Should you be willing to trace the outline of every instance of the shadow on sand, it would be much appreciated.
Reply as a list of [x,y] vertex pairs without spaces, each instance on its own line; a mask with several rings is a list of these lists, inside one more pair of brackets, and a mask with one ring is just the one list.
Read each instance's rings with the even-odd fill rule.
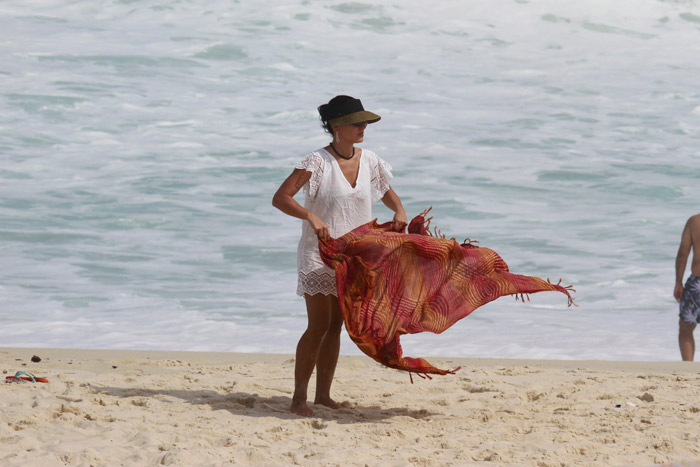
[[[254,393],[237,392],[224,394],[211,390],[187,390],[104,387],[91,385],[92,389],[98,393],[121,398],[150,397],[163,396],[181,399],[187,403],[195,405],[208,405],[214,410],[226,410],[233,414],[251,417],[268,417],[273,416],[283,419],[297,419],[304,418],[290,412],[291,398],[283,396],[264,397]],[[366,406],[343,403],[343,407],[334,410],[321,405],[310,405],[315,414],[309,418],[319,418],[340,423],[357,423],[382,422],[397,417],[409,417],[415,419],[425,419],[439,414],[423,409],[416,410],[403,407],[397,408],[389,408],[377,406]]]

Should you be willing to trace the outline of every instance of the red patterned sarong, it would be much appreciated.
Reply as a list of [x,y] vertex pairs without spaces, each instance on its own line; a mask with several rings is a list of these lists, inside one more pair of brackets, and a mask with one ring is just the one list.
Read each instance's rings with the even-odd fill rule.
[[544,291],[558,291],[567,295],[569,306],[573,303],[571,286],[565,287],[540,278],[510,273],[507,265],[495,251],[466,242],[462,244],[439,235],[433,236],[428,229],[431,219],[425,220],[426,211],[412,220],[408,228],[408,234],[391,231],[392,223],[377,224],[376,220],[363,225],[339,238],[319,242],[322,260],[336,271],[338,295],[347,331],[352,339],[364,353],[386,366],[423,375],[452,373],[456,370],[440,370],[421,358],[403,357],[399,339],[401,335],[427,331],[441,333],[479,307],[504,295],[523,295]]

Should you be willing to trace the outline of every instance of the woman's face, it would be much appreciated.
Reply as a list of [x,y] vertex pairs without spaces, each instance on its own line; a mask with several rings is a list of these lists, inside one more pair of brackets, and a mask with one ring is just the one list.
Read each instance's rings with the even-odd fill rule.
[[336,127],[332,127],[337,135],[339,140],[346,143],[358,143],[363,141],[365,128],[367,127],[367,122],[362,122]]

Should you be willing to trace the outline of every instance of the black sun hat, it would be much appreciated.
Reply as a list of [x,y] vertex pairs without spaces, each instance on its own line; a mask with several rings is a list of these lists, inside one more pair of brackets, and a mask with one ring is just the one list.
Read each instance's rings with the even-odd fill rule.
[[374,123],[380,120],[380,116],[372,112],[365,110],[360,100],[349,96],[339,95],[330,100],[327,104],[321,105],[318,110],[322,120],[333,126],[342,126],[361,122]]

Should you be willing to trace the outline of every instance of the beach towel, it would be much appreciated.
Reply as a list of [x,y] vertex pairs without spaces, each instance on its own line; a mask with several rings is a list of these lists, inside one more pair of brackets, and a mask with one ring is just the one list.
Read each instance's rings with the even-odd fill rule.
[[380,224],[375,220],[363,225],[340,237],[318,242],[323,262],[335,270],[340,307],[343,314],[346,328],[353,342],[367,355],[386,366],[422,375],[453,373],[457,370],[438,369],[423,359],[403,356],[399,336],[427,331],[441,333],[479,307],[504,295],[515,295],[524,299],[527,294],[545,291],[557,291],[566,295],[570,306],[573,302],[570,292],[574,289],[539,278],[511,273],[505,261],[493,250],[478,246],[468,240],[460,244],[454,239],[448,239],[434,228],[435,235],[429,231],[431,218],[426,220],[428,210],[413,219],[408,226],[408,233],[393,232],[391,222]]

